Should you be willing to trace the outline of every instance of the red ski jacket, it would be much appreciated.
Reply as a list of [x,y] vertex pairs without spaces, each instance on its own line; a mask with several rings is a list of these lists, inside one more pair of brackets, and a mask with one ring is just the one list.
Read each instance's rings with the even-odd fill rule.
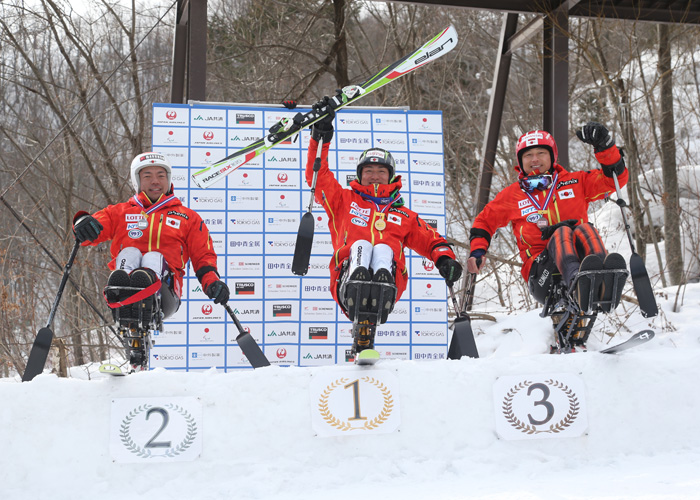
[[[555,174],[558,175],[551,198],[547,206],[543,206],[552,188],[544,191],[535,190],[531,195],[541,208],[538,208],[516,182],[503,189],[477,216],[472,224],[470,247],[471,251],[479,249],[488,250],[491,238],[497,229],[511,223],[523,264],[522,275],[527,282],[530,269],[535,258],[546,248],[547,242],[541,239],[541,232],[536,223],[540,217],[544,217],[550,225],[569,219],[577,219],[579,224],[588,222],[588,207],[591,202],[605,198],[615,191],[614,179],[604,175],[601,169],[586,171],[568,172],[561,165],[555,164]],[[625,169],[617,178],[621,187],[627,183],[629,172]]]
[[[381,243],[389,245],[393,251],[396,270],[397,302],[406,288],[408,276],[406,268],[404,248],[408,248],[435,262],[444,255],[454,259],[455,255],[446,240],[431,226],[421,219],[419,215],[404,206],[399,193],[402,183],[399,175],[392,184],[363,186],[357,181],[350,182],[351,189],[344,189],[329,169],[328,158],[329,143],[324,143],[321,158],[321,167],[318,173],[315,195],[316,201],[322,204],[328,216],[334,254],[329,265],[331,277],[331,290],[334,298],[338,303],[337,290],[337,281],[344,261],[348,259],[351,245],[358,240],[366,240],[375,245]],[[313,179],[313,166],[318,145],[317,141],[310,139],[306,169],[306,180],[310,187]],[[375,225],[376,221],[383,218],[386,226],[380,231]]]
[[[103,229],[97,239],[91,242],[84,242],[82,246],[94,246],[100,243],[111,240],[110,250],[112,258],[108,267],[114,271],[116,255],[125,247],[135,247],[144,254],[150,251],[161,252],[175,276],[175,291],[180,298],[185,266],[191,258],[194,271],[204,290],[212,283],[219,279],[217,268],[217,258],[207,226],[195,211],[182,205],[179,199],[173,196],[171,191],[170,195],[163,195],[153,204],[143,192],[131,198],[126,202],[108,206],[92,215],[103,225]],[[79,212],[74,218],[76,220],[88,212]],[[144,222],[138,223],[144,219],[147,223],[147,227],[143,228]]]

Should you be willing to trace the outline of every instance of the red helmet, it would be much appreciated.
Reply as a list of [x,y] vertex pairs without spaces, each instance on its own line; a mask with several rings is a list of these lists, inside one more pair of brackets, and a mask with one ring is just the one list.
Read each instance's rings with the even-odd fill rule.
[[542,130],[534,130],[523,134],[519,139],[516,148],[516,152],[519,168],[522,174],[522,155],[527,150],[534,147],[542,147],[549,150],[553,168],[558,158],[558,153],[557,146],[551,134]]

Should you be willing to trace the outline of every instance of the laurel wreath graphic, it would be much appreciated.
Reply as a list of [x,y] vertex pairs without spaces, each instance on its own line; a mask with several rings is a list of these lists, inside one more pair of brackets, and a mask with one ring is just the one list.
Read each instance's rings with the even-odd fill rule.
[[177,446],[169,448],[165,454],[153,455],[150,449],[144,449],[135,443],[130,434],[130,429],[134,419],[140,414],[154,407],[150,404],[141,405],[129,412],[122,422],[120,428],[120,437],[122,444],[126,447],[128,451],[136,455],[141,458],[166,457],[172,458],[186,451],[193,443],[197,435],[197,426],[194,417],[186,410],[178,405],[167,403],[165,407],[178,413],[184,418],[187,424],[187,430],[184,439]]
[[527,434],[552,433],[558,433],[566,429],[575,421],[579,414],[580,408],[578,399],[573,391],[567,385],[555,380],[550,379],[545,381],[546,384],[561,390],[567,397],[569,401],[569,410],[566,415],[560,422],[551,424],[549,429],[538,429],[533,425],[524,423],[515,416],[512,407],[512,403],[515,395],[520,391],[529,387],[534,382],[530,381],[525,381],[520,383],[509,390],[506,396],[502,407],[503,413],[510,425],[518,430]]
[[353,426],[346,421],[339,419],[330,411],[328,402],[331,394],[335,389],[341,386],[345,386],[348,382],[348,378],[342,378],[328,385],[320,397],[318,407],[323,420],[331,426],[342,431],[363,430],[371,430],[375,429],[384,423],[388,419],[392,412],[394,407],[394,402],[390,390],[381,382],[372,377],[366,376],[360,379],[377,387],[383,395],[383,408],[376,417],[365,421],[363,426]]

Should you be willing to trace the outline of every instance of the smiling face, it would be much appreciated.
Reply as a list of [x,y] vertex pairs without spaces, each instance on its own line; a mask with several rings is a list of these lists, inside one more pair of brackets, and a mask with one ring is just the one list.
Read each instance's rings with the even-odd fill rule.
[[374,165],[370,164],[363,167],[362,170],[362,175],[360,181],[360,185],[367,186],[371,184],[388,184],[390,180],[390,176],[389,169],[382,165]]
[[550,152],[547,148],[541,147],[532,147],[524,152],[521,157],[522,171],[527,176],[540,174],[548,172],[552,165]]
[[169,189],[167,172],[166,169],[160,166],[152,166],[141,169],[139,172],[139,176],[141,191],[145,192],[149,199],[153,202],[157,201],[160,196],[167,193]]

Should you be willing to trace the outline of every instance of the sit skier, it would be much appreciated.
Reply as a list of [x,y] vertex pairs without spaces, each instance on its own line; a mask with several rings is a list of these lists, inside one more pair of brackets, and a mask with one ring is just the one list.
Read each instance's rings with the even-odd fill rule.
[[[354,324],[352,353],[357,355],[366,350],[373,350],[358,357],[378,356],[374,350],[374,332],[376,325],[385,323],[407,285],[408,275],[405,259],[405,249],[409,248],[432,260],[450,287],[460,278],[462,269],[447,241],[413,211],[405,207],[400,193],[401,177],[395,175],[395,162],[390,152],[375,147],[362,152],[357,165],[356,178],[350,184],[350,189],[343,188],[330,170],[328,164],[328,152],[334,131],[333,124],[334,112],[312,126],[306,170],[306,181],[311,187],[313,176],[313,165],[316,158],[317,148],[321,147],[321,167],[318,173],[315,195],[316,201],[322,205],[328,215],[334,254],[330,263],[331,294],[343,311]],[[326,107],[326,100],[321,100],[315,107]],[[370,327],[357,328],[359,323]]]
[[[217,258],[207,226],[195,211],[184,206],[174,194],[171,182],[172,168],[163,154],[152,152],[136,155],[131,164],[130,171],[131,181],[136,194],[126,202],[108,206],[91,215],[83,211],[77,213],[74,218],[74,231],[76,238],[85,245],[93,246],[111,240],[110,250],[112,259],[108,266],[112,270],[105,291],[105,298],[120,322],[120,331],[138,330],[140,334],[159,326],[163,319],[175,313],[179,308],[186,263],[191,259],[194,270],[206,294],[217,304],[227,303],[230,291],[217,272]],[[143,358],[141,341],[134,341],[132,346],[141,348],[131,353],[132,368],[145,367],[148,360]],[[156,303],[160,303],[161,311],[153,310]]]
[[[588,220],[588,206],[593,201],[603,199],[615,190],[613,173],[617,176],[621,187],[627,183],[628,175],[624,160],[606,128],[599,123],[590,122],[576,133],[583,142],[592,145],[601,168],[589,171],[569,172],[557,163],[557,146],[552,136],[547,131],[537,130],[528,132],[520,137],[516,146],[518,180],[501,191],[476,217],[470,231],[470,255],[466,267],[470,273],[479,273],[485,264],[484,256],[497,229],[511,223],[523,264],[522,275],[535,299],[544,304],[552,290],[555,278],[563,280],[570,296],[577,300],[580,316],[597,309],[603,312],[609,312],[619,305],[624,281],[610,279],[616,274],[626,274],[626,262],[618,253],[608,253],[598,232]],[[591,279],[592,273],[580,274],[585,271],[607,275],[603,280]],[[583,343],[592,326],[589,322],[587,332],[580,332],[579,344]],[[556,328],[558,317],[553,316]]]

